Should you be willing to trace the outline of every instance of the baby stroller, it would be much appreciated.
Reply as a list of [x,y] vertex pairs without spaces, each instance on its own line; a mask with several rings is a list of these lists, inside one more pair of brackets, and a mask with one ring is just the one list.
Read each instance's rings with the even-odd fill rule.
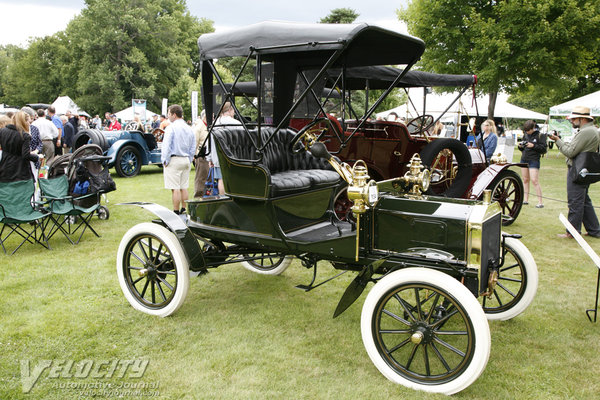
[[[116,190],[116,185],[109,173],[106,163],[109,157],[104,156],[100,146],[93,144],[89,144],[76,149],[73,153],[57,157],[52,162],[49,166],[48,173],[48,177],[55,177],[63,174],[67,175],[69,186],[69,194],[75,197],[91,193],[100,193],[107,203],[106,193]],[[75,199],[74,203],[79,206],[84,207],[89,207],[95,204],[99,201],[99,197],[89,196],[80,200]],[[99,219],[105,220],[109,218],[109,211],[106,206],[102,205],[96,211]]]

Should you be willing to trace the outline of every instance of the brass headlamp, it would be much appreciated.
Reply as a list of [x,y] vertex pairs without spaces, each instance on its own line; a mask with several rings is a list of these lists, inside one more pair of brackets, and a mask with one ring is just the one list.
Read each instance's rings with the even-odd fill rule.
[[404,189],[408,190],[408,194],[411,196],[420,197],[422,193],[428,190],[430,184],[431,176],[430,171],[423,166],[419,155],[415,153],[410,160],[409,169],[403,177],[399,178],[399,180]]
[[364,213],[377,202],[378,196],[378,188],[374,180],[369,180],[368,170],[364,161],[358,160],[352,168],[352,181],[347,190],[348,199],[353,202],[352,211],[355,217],[360,214]]

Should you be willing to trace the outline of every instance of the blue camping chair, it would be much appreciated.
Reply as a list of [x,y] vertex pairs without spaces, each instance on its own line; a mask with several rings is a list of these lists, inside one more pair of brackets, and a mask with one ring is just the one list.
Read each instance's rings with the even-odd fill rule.
[[0,231],[0,243],[6,255],[6,249],[5,244],[9,237],[16,233],[23,239],[17,247],[10,253],[13,254],[26,242],[40,244],[49,250],[48,239],[44,231],[45,227],[44,220],[51,215],[49,212],[43,209],[36,209],[36,204],[33,200],[35,189],[35,184],[33,179],[29,180],[10,182],[0,182],[0,223],[2,223],[2,228]]
[[[66,175],[62,175],[58,177],[49,179],[40,179],[39,183],[42,197],[45,201],[45,206],[51,213],[50,219],[54,223],[48,234],[48,240],[59,230],[73,244],[78,244],[87,228],[89,228],[97,237],[101,237],[92,227],[89,223],[93,215],[100,206],[100,193],[92,193],[76,197],[68,195],[69,189],[69,183]],[[76,234],[81,229],[79,236],[75,243],[70,236]],[[95,199],[91,205],[79,205]],[[76,225],[74,229],[72,225]]]

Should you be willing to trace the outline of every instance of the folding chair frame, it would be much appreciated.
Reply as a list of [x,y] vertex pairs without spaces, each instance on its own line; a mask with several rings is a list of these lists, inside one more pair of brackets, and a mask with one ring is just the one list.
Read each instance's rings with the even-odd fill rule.
[[[40,218],[30,221],[18,221],[6,216],[4,207],[0,203],[0,210],[4,216],[2,223],[2,229],[0,229],[0,244],[5,254],[7,253],[5,243],[14,232],[23,238],[23,241],[11,252],[11,256],[24,245],[26,242],[34,244],[39,244],[47,249],[51,249],[48,242],[49,237],[44,233],[47,223],[45,225],[43,219],[52,215],[48,214],[45,214]],[[33,224],[33,231],[28,231],[22,227],[23,224]],[[7,226],[11,231],[5,236],[3,236]],[[38,229],[41,231],[38,237]]]
[[[50,219],[54,224],[51,228],[47,238],[50,239],[59,229],[71,244],[78,244],[86,230],[89,228],[98,238],[100,236],[89,223],[99,206],[99,193],[93,193],[87,195],[75,198],[68,196],[61,198],[48,198],[49,208],[47,209],[51,212]],[[82,199],[91,196],[98,196],[98,201],[95,207],[91,207],[86,209],[73,204],[73,200],[78,199]],[[55,213],[53,209],[56,202],[64,202],[69,204],[72,208],[72,210],[66,213]],[[69,217],[79,217],[80,221],[74,229],[71,229],[72,224]],[[73,241],[70,236],[75,234],[82,226],[83,228],[76,242]],[[58,221],[60,220],[53,216],[63,216],[62,222]],[[63,226],[67,224],[67,229]]]

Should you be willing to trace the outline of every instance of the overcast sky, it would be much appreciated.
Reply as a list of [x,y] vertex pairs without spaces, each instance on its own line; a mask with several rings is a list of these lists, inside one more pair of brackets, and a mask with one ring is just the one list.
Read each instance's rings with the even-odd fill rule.
[[[187,5],[192,15],[213,20],[217,31],[267,20],[276,20],[306,22],[315,22],[328,14],[332,9],[345,7],[354,9],[359,15],[357,22],[366,22],[383,26],[389,29],[405,32],[405,28],[397,19],[395,11],[407,2],[406,0],[299,0],[295,1],[275,0],[230,0],[224,1],[188,0]],[[84,0],[26,0],[9,2],[0,0],[0,14],[2,18],[0,25],[0,44],[26,45],[29,38],[46,36],[65,29],[68,23],[84,6]]]

